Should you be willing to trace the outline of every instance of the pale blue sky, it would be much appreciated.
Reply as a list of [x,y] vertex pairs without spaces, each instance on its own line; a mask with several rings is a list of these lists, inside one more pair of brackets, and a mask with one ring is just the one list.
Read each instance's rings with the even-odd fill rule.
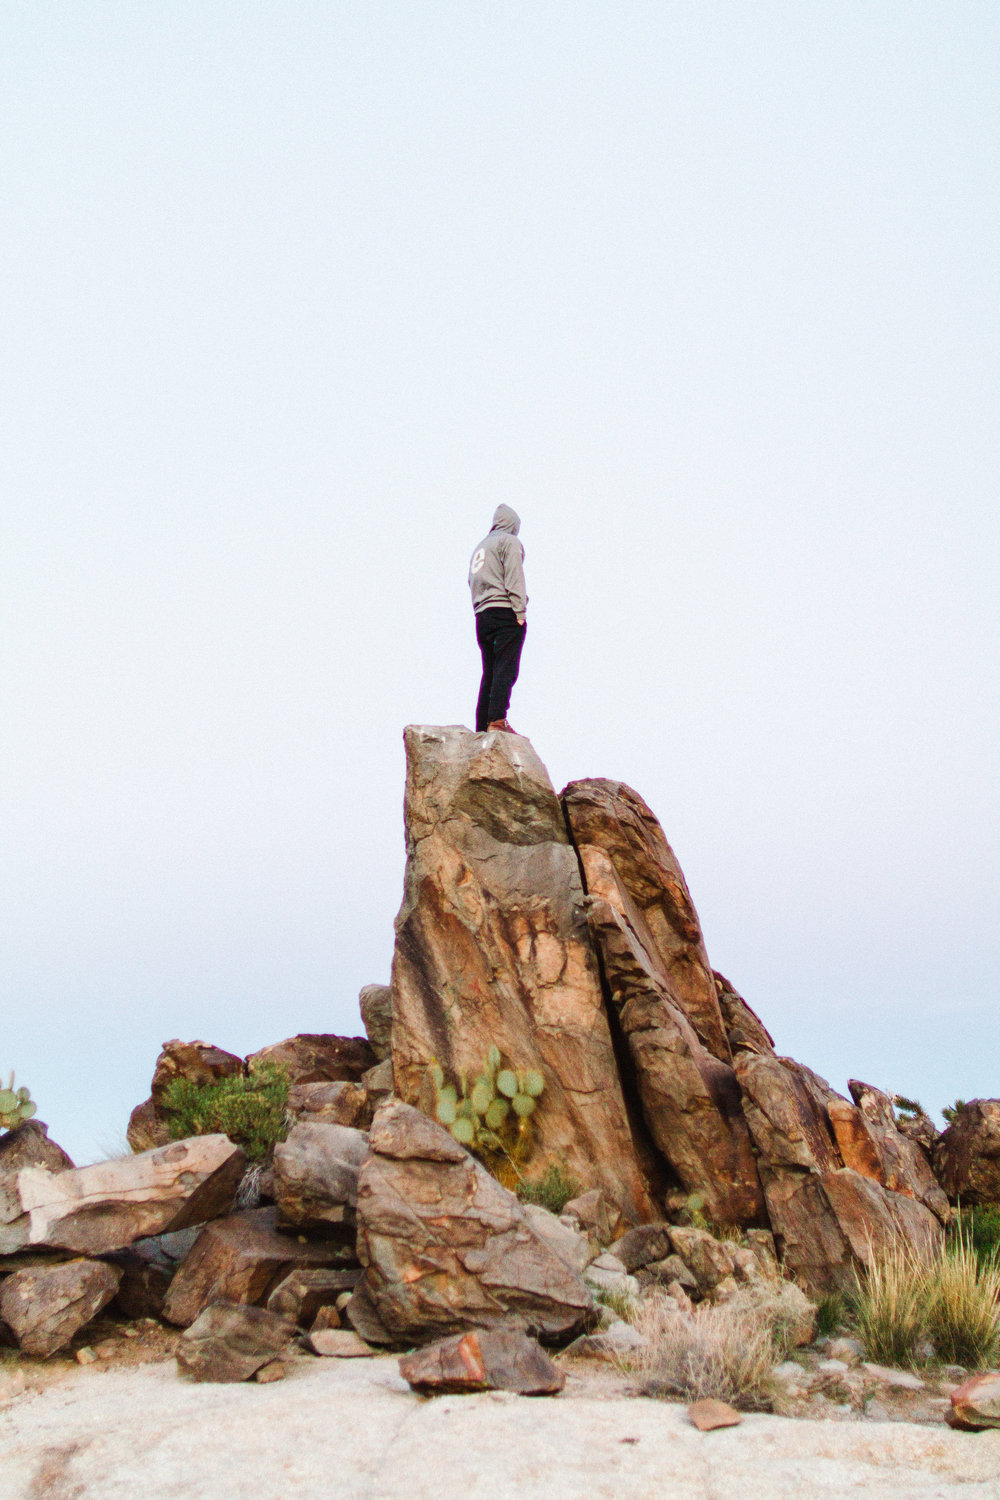
[[166,1037],[201,1037],[242,1053],[300,1030],[358,1031],[357,988],[387,977],[402,876],[402,725],[472,720],[479,671],[464,577],[469,553],[502,499],[523,515],[530,635],[511,711],[561,785],[573,775],[610,775],[633,783],[660,816],[688,876],[714,962],[749,998],[785,1049],[844,1087],[849,1074],[941,1104],[1000,1091],[997,766],[1000,12],[990,3],[736,3],[104,3],[0,0],[0,1065],[31,1087],[54,1136],[84,1160],[120,1137]]

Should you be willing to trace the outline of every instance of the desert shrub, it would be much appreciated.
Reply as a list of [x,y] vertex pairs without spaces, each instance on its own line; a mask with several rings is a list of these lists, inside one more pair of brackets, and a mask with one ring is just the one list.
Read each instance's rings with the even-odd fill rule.
[[1000,1204],[964,1208],[956,1215],[948,1237],[952,1243],[967,1237],[975,1253],[980,1266],[985,1269],[989,1265],[1000,1261]]
[[856,1288],[853,1300],[854,1322],[870,1359],[888,1365],[912,1365],[918,1360],[918,1347],[927,1336],[928,1298],[928,1267],[916,1258],[909,1248],[901,1244],[887,1255],[872,1260],[866,1272],[856,1274]]
[[262,1061],[252,1065],[249,1074],[234,1074],[203,1085],[184,1078],[174,1079],[164,1091],[162,1112],[174,1140],[196,1135],[223,1133],[244,1149],[251,1161],[262,1161],[287,1133],[286,1107],[290,1084],[287,1072],[274,1062]]
[[1000,1264],[994,1259],[985,1264],[980,1263],[970,1234],[960,1228],[949,1242],[945,1252],[928,1271],[927,1331],[941,1360],[975,1369],[991,1364],[1000,1354]]
[[608,1288],[601,1288],[594,1291],[595,1300],[607,1308],[619,1318],[628,1323],[635,1323],[641,1306],[640,1302],[628,1291]]
[[674,1396],[690,1401],[713,1397],[747,1408],[767,1406],[767,1385],[772,1366],[783,1351],[776,1345],[772,1320],[766,1307],[753,1295],[741,1295],[721,1304],[703,1303],[683,1313],[669,1296],[645,1297],[633,1321],[647,1343],[633,1353],[630,1367],[640,1376],[642,1393],[655,1396]]
[[966,1102],[958,1098],[953,1105],[943,1107],[941,1113],[948,1125],[953,1124],[957,1117],[966,1107]]
[[567,1203],[579,1194],[579,1185],[559,1162],[551,1164],[540,1179],[530,1182],[522,1179],[517,1183],[516,1190],[521,1201],[538,1205],[557,1215],[561,1214]]

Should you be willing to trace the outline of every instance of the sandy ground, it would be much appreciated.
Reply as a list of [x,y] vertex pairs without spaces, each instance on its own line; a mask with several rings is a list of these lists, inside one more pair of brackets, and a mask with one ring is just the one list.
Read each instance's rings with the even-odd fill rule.
[[392,1357],[346,1361],[300,1360],[287,1380],[269,1385],[195,1385],[178,1377],[172,1359],[132,1369],[82,1368],[43,1391],[29,1391],[0,1408],[0,1500],[262,1500],[395,1500],[442,1500],[469,1492],[496,1500],[633,1497],[637,1500],[809,1500],[815,1496],[1000,1498],[1000,1431],[971,1435],[902,1423],[816,1422],[749,1414],[740,1427],[701,1435],[688,1423],[683,1406],[628,1396],[619,1377],[601,1373],[572,1375],[561,1397],[531,1400],[500,1393],[424,1400],[409,1392]]

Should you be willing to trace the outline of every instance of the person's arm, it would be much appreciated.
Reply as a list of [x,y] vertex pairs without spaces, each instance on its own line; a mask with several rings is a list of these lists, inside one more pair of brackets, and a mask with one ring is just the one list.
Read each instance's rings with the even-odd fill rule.
[[523,567],[523,546],[512,536],[503,549],[503,578],[511,606],[519,624],[524,624],[528,599],[525,586]]

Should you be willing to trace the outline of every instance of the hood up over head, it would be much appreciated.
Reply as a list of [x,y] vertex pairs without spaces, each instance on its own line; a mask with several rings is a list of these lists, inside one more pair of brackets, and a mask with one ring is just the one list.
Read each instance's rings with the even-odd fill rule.
[[512,508],[504,504],[500,504],[493,515],[492,530],[505,531],[517,536],[520,526],[520,517]]

